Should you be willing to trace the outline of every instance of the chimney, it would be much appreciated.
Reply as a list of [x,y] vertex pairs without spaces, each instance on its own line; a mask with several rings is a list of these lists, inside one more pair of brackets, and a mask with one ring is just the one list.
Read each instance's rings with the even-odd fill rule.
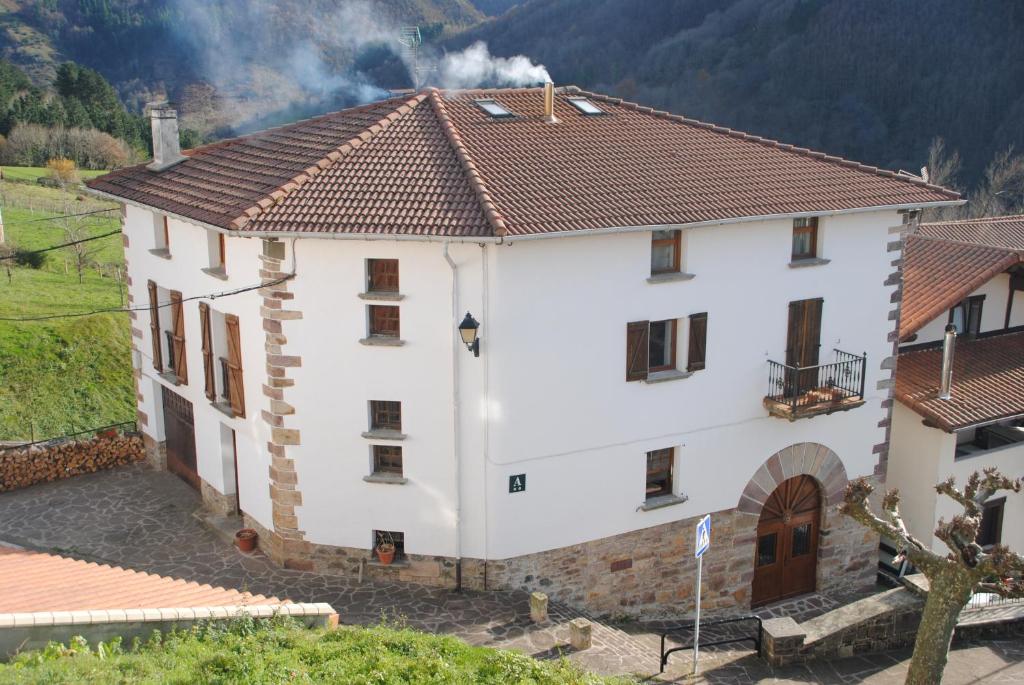
[[956,326],[950,322],[945,329],[942,357],[941,379],[940,386],[939,399],[947,400],[951,398],[951,391],[953,364],[954,350],[956,335]]
[[552,81],[546,81],[543,88],[544,108],[544,117],[549,122],[555,122],[554,111],[554,86]]
[[153,161],[146,167],[153,171],[161,171],[171,167],[186,159],[181,153],[176,110],[170,107],[169,103],[162,102],[151,104],[151,123],[153,150]]

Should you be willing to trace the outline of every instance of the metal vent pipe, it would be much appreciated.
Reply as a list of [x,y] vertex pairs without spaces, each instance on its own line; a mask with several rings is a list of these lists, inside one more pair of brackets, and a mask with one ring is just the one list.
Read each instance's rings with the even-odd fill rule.
[[956,326],[951,323],[946,326],[943,343],[941,376],[939,398],[945,400],[951,399],[951,391],[954,351],[957,332]]

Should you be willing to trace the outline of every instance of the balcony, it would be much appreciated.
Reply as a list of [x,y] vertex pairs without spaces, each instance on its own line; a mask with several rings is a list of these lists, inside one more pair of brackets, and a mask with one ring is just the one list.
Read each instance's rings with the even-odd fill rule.
[[834,362],[805,367],[797,367],[769,361],[769,390],[763,404],[771,415],[791,420],[852,409],[864,404],[864,389],[866,365],[866,355],[860,356],[834,349]]

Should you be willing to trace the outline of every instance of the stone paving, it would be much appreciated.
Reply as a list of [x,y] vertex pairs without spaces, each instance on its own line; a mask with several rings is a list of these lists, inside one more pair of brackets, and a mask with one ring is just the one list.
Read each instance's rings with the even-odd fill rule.
[[[200,503],[197,493],[172,475],[136,465],[0,494],[0,541],[185,579],[303,601],[327,601],[337,609],[344,624],[375,624],[385,617],[424,631],[453,634],[473,644],[514,649],[545,659],[566,655],[583,667],[600,673],[657,676],[659,638],[654,625],[593,623],[593,648],[574,654],[568,647],[568,621],[581,615],[568,607],[552,604],[549,623],[538,627],[530,622],[527,594],[520,592],[462,593],[405,584],[364,582],[278,568],[260,554],[244,555],[223,541],[195,516]],[[902,652],[773,669],[743,647],[702,650],[700,683],[901,683],[909,654]],[[964,646],[952,652],[945,683],[1024,682],[1024,641],[1019,639]],[[764,609],[764,615],[797,615],[800,621],[832,608],[834,600],[814,596]],[[664,680],[682,682],[690,666],[689,652],[674,654]]]

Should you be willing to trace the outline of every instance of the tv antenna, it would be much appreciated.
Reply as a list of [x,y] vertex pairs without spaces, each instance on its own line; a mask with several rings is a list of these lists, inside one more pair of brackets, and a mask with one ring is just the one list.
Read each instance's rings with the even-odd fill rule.
[[422,84],[423,80],[423,75],[429,72],[429,68],[420,66],[418,57],[419,55],[419,49],[423,42],[422,35],[418,26],[404,26],[400,28],[398,40],[403,47],[403,54],[413,80],[413,87],[418,90]]

